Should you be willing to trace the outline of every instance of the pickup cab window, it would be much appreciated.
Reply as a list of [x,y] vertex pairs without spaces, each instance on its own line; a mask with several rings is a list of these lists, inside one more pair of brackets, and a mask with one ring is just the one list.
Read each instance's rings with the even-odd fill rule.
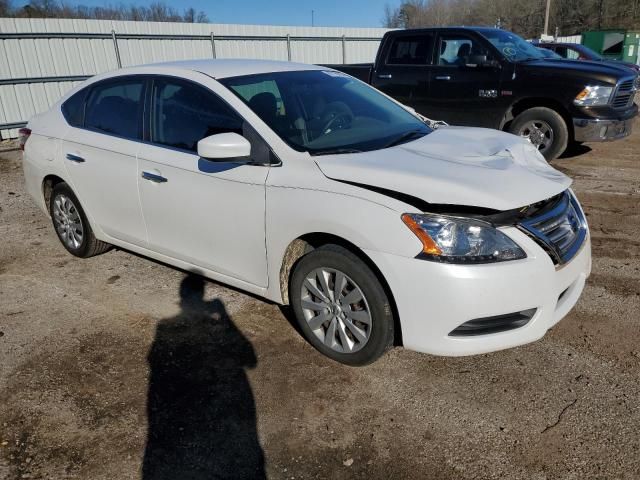
[[387,64],[392,65],[425,65],[429,63],[433,44],[433,37],[430,35],[421,35],[419,36],[401,36],[394,39],[389,51],[389,55],[387,60]]
[[467,36],[461,35],[448,35],[440,37],[440,43],[438,65],[451,65],[462,66],[468,63],[471,56],[478,55],[487,55],[486,49],[475,40]]

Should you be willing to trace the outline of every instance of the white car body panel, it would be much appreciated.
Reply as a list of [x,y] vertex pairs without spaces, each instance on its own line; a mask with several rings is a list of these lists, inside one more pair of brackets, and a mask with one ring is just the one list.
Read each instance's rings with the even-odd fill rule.
[[481,128],[442,127],[415,141],[388,149],[356,154],[318,157],[316,160],[322,171],[330,178],[357,182],[411,195],[431,203],[485,207],[500,210],[518,208],[555,195],[567,189],[572,182],[567,176],[552,168],[529,142],[510,134]]
[[[267,286],[265,234],[265,181],[270,168],[226,162],[210,162],[190,153],[151,145],[141,144],[139,151],[137,179],[139,188],[142,211],[147,228],[149,249],[263,287]],[[167,178],[167,183],[155,183],[141,178],[145,171]]]
[[[419,140],[391,148],[359,154],[315,156],[293,150],[242,101],[214,79],[254,73],[326,68],[283,62],[232,60],[206,60],[135,67],[95,76],[68,94],[49,111],[30,120],[28,127],[34,130],[25,147],[24,168],[27,191],[46,213],[42,182],[50,174],[69,183],[85,210],[97,238],[147,256],[237,287],[283,304],[280,273],[287,248],[296,239],[315,232],[334,235],[358,247],[377,268],[392,292],[406,348],[442,355],[465,355],[507,348],[538,339],[575,305],[591,267],[589,236],[578,254],[568,263],[558,268],[536,242],[516,228],[502,228],[528,254],[526,259],[483,265],[453,265],[415,259],[423,245],[401,220],[402,213],[420,213],[419,208],[383,191],[396,191],[432,203],[481,207],[498,210],[518,208],[550,197],[569,188],[570,179],[549,166],[518,137],[487,129],[441,128]],[[199,83],[220,96],[253,127],[283,164],[270,166],[207,162],[190,153],[67,126],[59,106],[80,88],[107,78],[132,74],[171,75]],[[535,316],[526,326],[511,331],[474,337],[448,337],[449,332],[467,320],[538,308]],[[145,170],[168,179],[166,183],[154,183],[141,178]],[[87,161],[78,165],[64,159],[67,152],[84,157]],[[379,189],[360,188],[358,183]]]
[[[137,154],[138,144],[128,140],[82,129],[70,128],[65,136],[61,150],[58,156],[68,174],[69,183],[82,203],[91,214],[100,229],[111,237],[141,246],[147,246],[147,236],[140,208],[137,177]],[[84,159],[84,163],[76,163],[66,158],[67,154],[76,155]]]
[[[371,251],[366,252],[385,274],[397,303],[402,325],[403,343],[406,348],[431,354],[456,356],[485,353],[529,343],[539,339],[569,312],[578,300],[591,269],[590,243],[588,238],[572,262],[557,270],[549,257],[533,240],[515,228],[509,228],[504,231],[526,251],[528,258],[510,262],[474,266],[450,265],[433,262],[418,262],[402,257]],[[527,310],[536,307],[536,314],[525,326],[512,330],[478,336],[459,337],[449,336],[450,332],[466,321]]]

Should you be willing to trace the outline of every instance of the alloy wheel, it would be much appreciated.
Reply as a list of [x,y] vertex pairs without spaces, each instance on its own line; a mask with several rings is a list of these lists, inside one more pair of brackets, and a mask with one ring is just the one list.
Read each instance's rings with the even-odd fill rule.
[[354,281],[341,271],[335,269],[322,267],[314,270],[307,275],[303,283],[301,291],[301,303],[304,316],[309,327],[316,337],[326,346],[339,353],[353,353],[363,348],[368,341],[371,333],[372,321],[371,313],[369,306],[362,290]]
[[53,218],[56,230],[60,238],[68,248],[75,250],[81,246],[84,235],[84,230],[81,217],[73,201],[67,196],[63,194],[59,194],[54,198],[53,213]]

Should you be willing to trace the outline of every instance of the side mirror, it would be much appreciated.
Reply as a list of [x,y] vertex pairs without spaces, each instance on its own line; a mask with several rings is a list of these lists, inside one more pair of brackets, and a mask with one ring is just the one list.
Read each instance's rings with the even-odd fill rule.
[[197,145],[197,152],[200,157],[215,161],[222,160],[228,160],[249,161],[251,150],[251,146],[248,140],[236,133],[227,133],[215,134],[200,140]]

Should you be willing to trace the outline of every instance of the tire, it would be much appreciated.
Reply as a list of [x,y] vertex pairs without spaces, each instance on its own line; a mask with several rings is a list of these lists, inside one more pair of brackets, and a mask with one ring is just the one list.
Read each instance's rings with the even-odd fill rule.
[[[533,107],[521,113],[514,119],[509,128],[510,133],[529,138],[534,145],[538,146],[540,141],[539,150],[548,161],[556,159],[566,150],[569,139],[569,133],[567,125],[562,116],[557,112],[549,108],[543,107]],[[533,127],[537,127],[537,132]],[[545,146],[541,146],[544,142]]]
[[[301,331],[308,341],[319,351],[328,357],[341,363],[354,366],[362,366],[373,362],[392,346],[394,337],[394,320],[391,305],[383,287],[374,273],[362,260],[345,248],[335,245],[326,245],[310,252],[301,258],[295,265],[290,279],[289,300]],[[334,291],[337,279],[343,279],[337,302]],[[320,275],[327,279],[323,288]],[[327,300],[323,300],[320,295],[324,295]]]
[[49,206],[49,210],[54,228],[59,240],[68,252],[77,257],[88,258],[105,252],[111,248],[110,244],[100,241],[95,237],[85,214],[76,196],[66,183],[62,182],[53,187]]

